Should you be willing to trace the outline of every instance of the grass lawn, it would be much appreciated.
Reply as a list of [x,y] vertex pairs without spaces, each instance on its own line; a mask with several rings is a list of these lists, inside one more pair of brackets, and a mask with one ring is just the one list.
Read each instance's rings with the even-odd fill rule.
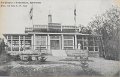
[[[80,61],[74,60],[76,61],[71,60],[73,61],[68,60],[70,61],[64,61],[64,58],[56,57],[49,56],[46,62],[42,63],[39,61],[23,62],[21,61],[11,62],[4,66],[0,66],[0,75],[4,74],[5,73],[7,74],[5,75],[16,76],[30,76],[35,77],[36,75],[36,77],[40,76],[43,77],[50,76],[54,77],[53,76],[57,77],[70,76],[74,77],[77,76],[119,76],[120,69],[119,66],[120,63],[118,61],[106,60],[99,58],[90,58],[90,60],[88,62],[89,66],[86,71],[82,69]],[[4,68],[4,72],[3,70]]]

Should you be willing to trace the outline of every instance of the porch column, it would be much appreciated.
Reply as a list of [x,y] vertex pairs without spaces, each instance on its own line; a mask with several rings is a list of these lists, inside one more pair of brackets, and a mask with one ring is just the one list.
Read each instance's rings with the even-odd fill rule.
[[83,49],[84,51],[84,37],[82,37],[82,39]]
[[47,35],[45,36],[46,40],[46,45],[45,46],[47,50],[48,48],[48,40]]
[[88,49],[88,36],[86,37],[87,45],[87,51]]
[[74,35],[72,39],[73,41],[73,49],[75,49],[75,46]]
[[95,41],[93,36],[93,47],[95,53]]
[[74,41],[75,45],[74,43],[75,46],[75,49],[77,49],[77,35],[75,35],[75,40],[74,38],[75,43]]
[[20,46],[21,48],[20,42],[21,44],[20,39],[20,34],[19,37],[19,52],[20,50]]
[[61,38],[62,36],[61,46],[62,44],[61,48],[63,51],[64,47],[64,37],[62,33]]
[[47,49],[50,50],[50,37],[48,33],[47,37],[47,41],[48,41],[47,45]]
[[12,50],[13,45],[12,47],[13,40],[13,36],[11,36],[11,52]]
[[[6,38],[7,38],[7,46],[9,44],[8,39],[8,34]],[[8,52],[8,48],[10,47],[5,48],[7,49]]]
[[25,51],[25,36],[23,36],[23,51]]
[[61,26],[61,33],[62,31],[62,24]]
[[35,33],[33,36],[33,50],[35,50],[36,46]]

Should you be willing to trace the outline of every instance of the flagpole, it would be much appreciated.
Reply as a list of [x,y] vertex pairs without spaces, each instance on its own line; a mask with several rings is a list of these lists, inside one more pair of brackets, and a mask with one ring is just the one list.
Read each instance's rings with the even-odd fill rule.
[[[33,23],[34,25],[33,19],[34,15],[33,17],[34,13],[33,15],[34,12],[33,7],[33,3],[32,6],[32,26],[34,31],[34,27]],[[33,50],[35,47],[35,36],[33,34],[34,39],[33,37]]]
[[[30,20],[30,24],[34,30],[33,21],[33,3],[32,5],[29,12]],[[32,49],[34,49],[34,39],[31,41],[33,41],[33,45]],[[34,38],[34,37],[33,36],[33,38]]]
[[74,6],[74,13],[75,11],[74,16],[75,16],[74,19],[75,27],[76,25],[76,3]]
[[[32,25],[34,28],[33,23],[34,25],[33,20],[33,16],[34,10],[32,10]],[[33,5],[32,3],[32,7],[33,9]]]
[[32,5],[29,12],[30,20],[32,27],[33,25],[33,3]]
[[77,16],[76,11],[76,2],[74,5],[74,21],[75,29],[77,32],[77,28],[76,19],[76,14]]

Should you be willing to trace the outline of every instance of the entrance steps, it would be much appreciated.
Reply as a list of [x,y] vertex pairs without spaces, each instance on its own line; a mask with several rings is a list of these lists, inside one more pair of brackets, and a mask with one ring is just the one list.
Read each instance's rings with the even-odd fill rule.
[[52,52],[52,56],[61,57],[67,57],[67,55],[65,51],[66,50],[51,50]]

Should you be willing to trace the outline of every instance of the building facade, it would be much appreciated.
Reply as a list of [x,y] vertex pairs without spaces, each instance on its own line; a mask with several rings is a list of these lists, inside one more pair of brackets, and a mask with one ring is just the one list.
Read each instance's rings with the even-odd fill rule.
[[8,52],[12,52],[14,51],[18,52],[19,50],[19,52],[27,50],[39,51],[40,50],[47,50],[48,53],[52,53],[53,50],[59,51],[59,53],[61,49],[61,51],[70,50],[77,50],[75,49],[88,50],[91,57],[92,56],[99,56],[99,48],[100,38],[101,40],[100,36],[97,35],[87,34],[80,33],[79,27],[74,26],[70,25],[62,25],[59,23],[52,23],[52,20],[51,15],[48,15],[48,25],[33,25],[33,27],[29,27],[25,28],[25,33],[23,34],[3,34],[7,41],[8,45]]

